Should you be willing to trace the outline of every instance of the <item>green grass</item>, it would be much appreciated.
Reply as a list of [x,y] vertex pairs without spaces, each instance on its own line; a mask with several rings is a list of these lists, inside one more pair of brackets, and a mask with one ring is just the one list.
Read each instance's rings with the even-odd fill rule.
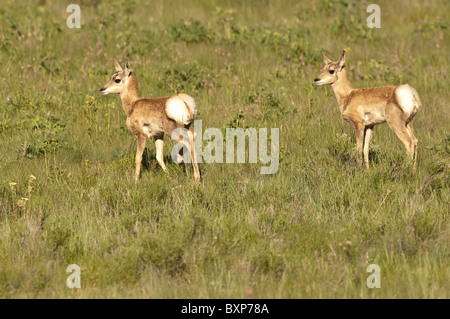
[[[4,79],[0,88],[0,298],[391,298],[449,298],[450,131],[448,69],[450,7],[446,0],[420,1],[379,1],[382,15],[381,29],[367,29],[366,2],[355,4],[347,0],[289,1],[81,1],[82,29],[66,28],[66,1],[8,1],[0,7],[0,70]],[[131,60],[143,97],[166,96],[183,90],[195,98],[204,128],[239,126],[280,129],[280,168],[276,175],[260,175],[261,164],[200,164],[203,186],[195,186],[192,167],[177,166],[169,158],[173,143],[166,138],[165,157],[169,172],[166,176],[156,163],[154,144],[148,143],[140,182],[133,183],[136,141],[125,125],[125,115],[118,96],[101,96],[98,92],[115,70],[111,59]],[[372,166],[367,170],[356,165],[354,129],[342,119],[331,87],[314,87],[311,82],[321,71],[320,49],[336,60],[344,48],[348,49],[347,63],[351,83],[356,87],[408,83],[418,90],[424,107],[415,119],[415,132],[419,142],[419,164],[413,172],[401,143],[386,124],[376,127],[370,154]],[[378,264],[381,269],[381,289],[368,289],[366,284],[368,264]],[[81,268],[81,289],[67,289],[67,265],[78,264]]]

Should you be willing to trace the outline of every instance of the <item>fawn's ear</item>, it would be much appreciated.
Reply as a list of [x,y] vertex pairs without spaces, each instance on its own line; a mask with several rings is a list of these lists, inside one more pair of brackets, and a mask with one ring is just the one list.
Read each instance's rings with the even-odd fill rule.
[[127,60],[126,59],[125,68],[125,75],[128,76],[131,74],[131,63]]
[[337,63],[339,65],[340,69],[342,69],[345,63],[345,61],[346,53],[344,49],[343,52],[343,53],[341,57]]
[[323,51],[321,51],[321,54],[323,58],[323,61],[325,65],[330,63],[332,62],[331,59],[330,59],[323,54]]
[[116,71],[123,71],[123,70],[118,62],[114,59],[114,63]]

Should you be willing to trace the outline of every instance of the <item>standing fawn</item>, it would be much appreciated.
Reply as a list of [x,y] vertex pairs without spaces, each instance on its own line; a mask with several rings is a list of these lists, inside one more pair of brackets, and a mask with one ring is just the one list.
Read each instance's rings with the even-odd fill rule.
[[[200,183],[200,175],[196,159],[194,144],[194,132],[192,124],[196,114],[196,105],[194,99],[186,94],[179,94],[168,97],[150,98],[140,98],[135,75],[131,71],[130,63],[127,60],[124,71],[115,59],[114,61],[116,71],[111,77],[108,83],[100,89],[100,92],[105,95],[112,93],[118,93],[121,97],[123,108],[127,116],[126,123],[127,127],[134,133],[137,139],[137,149],[135,163],[135,181],[139,179],[142,157],[146,142],[147,137],[154,139],[156,148],[156,158],[159,164],[166,173],[167,171],[163,157],[164,133],[171,137],[174,129],[183,128],[188,129],[189,143],[180,135],[175,141],[182,142],[190,152],[194,173],[195,182]],[[180,150],[179,159],[182,153],[183,149]]]
[[364,157],[364,161],[367,168],[369,167],[369,146],[373,133],[374,126],[382,123],[387,122],[391,128],[403,143],[406,149],[407,154],[412,158],[414,167],[417,161],[418,141],[414,135],[412,122],[416,114],[422,107],[418,94],[415,89],[407,84],[396,86],[389,86],[361,89],[354,89],[349,81],[345,65],[346,52],[344,50],[341,58],[336,62],[332,61],[322,53],[323,60],[325,64],[320,75],[314,81],[315,85],[331,84],[333,90],[337,99],[343,119],[347,121],[353,125],[356,133],[358,155],[357,156],[358,163],[362,164],[362,154]]

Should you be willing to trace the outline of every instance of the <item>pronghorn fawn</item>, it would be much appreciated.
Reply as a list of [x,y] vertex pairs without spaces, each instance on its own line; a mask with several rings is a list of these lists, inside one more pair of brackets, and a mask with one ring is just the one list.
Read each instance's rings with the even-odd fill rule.
[[369,146],[375,125],[387,122],[392,129],[403,143],[406,149],[407,154],[412,158],[414,167],[417,161],[418,141],[414,135],[413,130],[413,120],[418,111],[421,109],[421,104],[418,94],[415,89],[408,84],[360,89],[353,88],[348,78],[347,71],[345,65],[346,52],[344,50],[340,59],[336,62],[332,61],[322,53],[324,64],[322,72],[313,82],[317,85],[330,84],[334,92],[338,102],[343,119],[352,124],[355,130],[357,142],[357,148],[358,152],[357,159],[358,163],[362,164],[362,156],[364,157],[364,161],[367,168],[369,167]]
[[[186,129],[189,136],[189,142],[180,135],[176,138],[176,142],[182,142],[190,152],[194,173],[195,182],[200,183],[200,175],[196,158],[194,143],[194,131],[192,126],[196,113],[196,105],[194,99],[186,94],[179,94],[168,97],[148,98],[141,98],[139,94],[136,78],[131,69],[130,63],[126,61],[124,70],[115,59],[114,62],[116,71],[110,78],[109,82],[99,90],[104,95],[115,93],[120,95],[122,102],[123,108],[127,116],[126,123],[127,127],[135,134],[137,141],[137,149],[135,161],[135,180],[139,180],[142,157],[147,138],[154,138],[156,149],[156,158],[163,171],[167,172],[163,157],[164,134],[166,134],[171,137],[174,130],[181,128]],[[183,147],[178,155],[179,161],[183,152]]]

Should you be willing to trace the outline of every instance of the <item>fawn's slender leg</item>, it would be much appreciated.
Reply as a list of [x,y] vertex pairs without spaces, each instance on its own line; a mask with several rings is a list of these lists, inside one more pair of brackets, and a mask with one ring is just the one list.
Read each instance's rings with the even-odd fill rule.
[[410,136],[409,131],[406,126],[404,122],[399,121],[399,123],[395,122],[388,122],[388,123],[393,130],[404,145],[406,149],[407,154],[409,155],[412,160],[414,160],[414,145],[413,140]]
[[137,182],[139,178],[140,174],[140,172],[142,157],[145,146],[146,141],[146,137],[143,133],[142,135],[138,135],[136,136],[137,140],[137,149],[135,161],[136,165],[135,174],[135,181]]
[[184,148],[180,148],[179,153],[177,155],[177,163],[180,164],[184,163],[184,157],[183,159],[184,152]]
[[364,155],[364,161],[367,168],[369,168],[369,148],[371,140],[373,136],[373,132],[374,128],[373,126],[368,126],[365,128],[364,145],[363,149]]
[[155,138],[156,156],[156,158],[157,160],[164,172],[167,172],[166,166],[165,166],[163,154],[164,140],[161,138]]
[[413,153],[414,151],[413,159],[413,163],[414,167],[416,166],[418,151],[418,141],[414,134],[413,125],[412,121],[410,121],[406,126],[408,132],[411,139],[412,139],[413,145]]
[[[194,176],[195,180],[199,185],[201,181],[200,174],[197,162],[194,140],[194,131],[192,127],[193,126],[190,126],[188,131],[189,141],[185,138],[181,138],[177,141],[184,144],[187,150],[190,154],[190,159],[192,163],[194,171]],[[183,154],[182,152],[183,148],[182,148],[179,153],[178,155]]]
[[388,124],[405,146],[406,151],[409,157],[414,161],[414,139],[411,128],[408,128],[408,120],[402,112],[398,107],[386,108],[386,120]]
[[356,135],[357,145],[357,163],[360,165],[362,165],[363,150],[364,140],[364,125],[357,123],[355,123],[354,126]]
[[196,182],[200,184],[201,180],[199,171],[195,149],[194,140],[194,130],[192,126],[190,126],[189,129],[190,144],[191,158],[194,171],[194,177],[196,181]]

